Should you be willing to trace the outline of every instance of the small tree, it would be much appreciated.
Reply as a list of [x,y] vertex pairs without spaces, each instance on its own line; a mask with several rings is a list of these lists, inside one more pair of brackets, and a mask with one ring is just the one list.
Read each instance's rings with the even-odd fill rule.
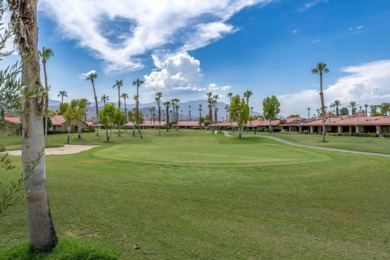
[[263,101],[263,115],[265,119],[269,120],[269,132],[272,132],[272,120],[274,120],[279,112],[280,112],[280,104],[278,100],[275,96],[270,96],[272,97],[266,97]]
[[243,126],[248,122],[249,116],[249,107],[246,103],[244,98],[241,99],[239,95],[237,95],[232,97],[232,99],[230,107],[230,112],[229,116],[231,120],[237,122],[238,126],[238,133],[240,139],[242,136]]
[[114,104],[110,103],[104,106],[99,112],[99,118],[100,122],[103,126],[105,128],[106,136],[106,141],[109,142],[111,135],[111,131],[109,134],[109,131],[114,125],[119,123],[123,124],[125,118],[123,114],[120,109],[114,106]]

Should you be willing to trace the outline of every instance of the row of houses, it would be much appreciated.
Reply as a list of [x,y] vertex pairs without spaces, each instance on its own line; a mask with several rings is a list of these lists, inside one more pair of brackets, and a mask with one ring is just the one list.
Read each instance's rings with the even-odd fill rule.
[[[333,116],[325,119],[325,129],[327,133],[373,133],[380,135],[390,133],[390,117],[382,116],[377,117],[355,116]],[[271,121],[271,125],[274,131],[279,131],[295,133],[308,133],[313,134],[322,133],[323,123],[323,119],[319,118],[303,119],[299,117],[292,117],[285,119],[279,119]],[[52,127],[50,130],[60,132],[67,131],[65,118],[61,115],[56,115],[51,117]],[[262,119],[257,119],[249,122],[245,125],[245,129],[254,131],[263,129],[268,130],[270,121]],[[21,134],[21,123],[19,118],[10,116],[5,116],[6,123],[11,126],[7,133],[11,134]],[[179,121],[171,127],[185,129],[203,129],[207,126],[197,121]],[[225,121],[209,125],[206,128],[231,129],[235,129],[238,127],[236,122]],[[139,126],[143,129],[150,128],[166,127],[166,121],[161,121],[160,123],[156,120],[146,120]],[[83,122],[81,127],[93,129],[100,126],[93,122]],[[131,128],[135,128],[134,122],[128,122],[124,127]],[[76,130],[77,126],[72,124],[72,129]]]

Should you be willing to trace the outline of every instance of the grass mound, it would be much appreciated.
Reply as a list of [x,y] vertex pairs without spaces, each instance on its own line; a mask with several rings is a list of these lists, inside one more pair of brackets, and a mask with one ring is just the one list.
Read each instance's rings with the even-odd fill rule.
[[26,259],[39,260],[43,259],[47,260],[52,259],[70,259],[74,260],[81,259],[87,259],[91,260],[94,259],[109,260],[114,259],[118,259],[118,256],[113,252],[107,249],[103,248],[97,244],[88,241],[84,241],[80,242],[68,237],[60,237],[59,242],[55,249],[49,253],[37,253],[32,251],[30,247],[28,241],[13,247],[0,250],[0,259]]

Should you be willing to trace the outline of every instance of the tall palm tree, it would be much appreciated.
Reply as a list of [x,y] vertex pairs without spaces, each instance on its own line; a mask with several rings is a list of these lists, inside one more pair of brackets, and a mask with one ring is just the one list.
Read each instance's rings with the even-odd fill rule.
[[249,107],[249,100],[250,98],[253,94],[254,93],[250,90],[248,90],[244,92],[243,97],[246,98],[246,102]]
[[208,92],[206,95],[207,95],[208,99],[207,99],[209,111],[209,119],[211,123],[213,118],[212,114],[213,100],[212,96],[213,98],[213,94],[212,92]]
[[68,97],[67,93],[64,89],[63,91],[59,91],[58,97],[61,97],[61,103],[62,105],[64,101],[64,97]]
[[350,101],[349,106],[350,108],[351,106],[351,113],[352,115],[356,115],[356,111],[358,104],[357,105],[356,101]]
[[95,85],[95,81],[98,75],[94,72],[91,72],[86,78],[86,80],[92,81],[91,82],[93,88],[95,104],[96,114],[96,134],[98,137],[98,127],[99,119],[98,102],[96,92]]
[[126,123],[128,122],[128,118],[127,107],[126,101],[128,98],[128,94],[124,93],[122,93],[121,96],[123,98],[124,102],[124,107],[125,117]]
[[45,145],[47,142],[48,120],[48,116],[49,98],[49,93],[48,78],[47,74],[46,63],[50,58],[52,56],[54,56],[54,52],[49,48],[42,47],[42,51],[39,51],[39,55],[42,59],[42,63],[44,72],[45,84],[45,92],[46,90],[45,97],[45,109],[44,113],[45,117],[45,126],[44,130],[45,140]]
[[121,80],[116,80],[116,82],[113,86],[114,89],[116,87],[118,91],[118,107],[121,111],[121,96],[120,89],[123,85],[123,81]]
[[311,108],[309,107],[307,108],[308,112],[308,119],[310,119],[310,112]]
[[136,97],[137,95],[136,102],[136,109],[135,113],[136,125],[137,128],[141,138],[142,138],[142,134],[140,130],[139,123],[139,88],[143,83],[144,85],[144,81],[139,79],[137,79],[132,82],[133,87],[134,86],[136,86]]
[[230,107],[231,103],[233,94],[234,93],[230,92],[227,94],[227,97],[229,97],[229,103],[230,101],[229,105]]
[[155,100],[157,104],[158,113],[158,117],[159,127],[158,126],[159,131],[159,135],[161,135],[161,104],[162,92],[157,92],[155,96]]
[[173,113],[173,117],[175,117],[171,119],[174,121],[178,121],[179,120],[178,115],[178,109],[180,106],[178,105],[180,101],[178,98],[174,98],[170,100],[172,101],[171,102]]
[[102,101],[105,106],[107,104],[105,103],[109,101],[109,96],[105,95],[104,94],[101,98],[101,102]]
[[169,130],[169,125],[170,121],[169,112],[170,106],[171,104],[169,100],[163,103],[166,108],[166,119],[167,133]]
[[225,108],[225,116],[227,122],[229,120],[228,117],[229,112],[228,114],[230,106],[228,105],[226,105]]
[[214,115],[215,123],[217,123],[218,119],[217,121],[218,108],[217,106],[218,102],[217,104],[219,97],[219,95],[217,94],[213,96],[213,101],[214,111]]
[[365,115],[367,118],[368,114],[368,109],[369,105],[367,104],[364,105],[365,109]]
[[339,107],[341,104],[340,100],[334,100],[333,103],[336,109],[336,116],[339,116]]
[[200,104],[198,105],[199,117],[199,124],[201,124],[201,119],[202,115],[201,112],[203,111],[202,108],[202,104]]
[[189,121],[191,121],[191,105],[189,105]]
[[320,76],[320,93],[319,93],[321,101],[321,111],[323,120],[322,131],[322,141],[325,142],[325,136],[326,132],[325,125],[326,120],[325,109],[324,97],[323,90],[323,73],[328,73],[329,71],[326,63],[320,63],[322,62],[318,63],[316,67],[311,70],[312,73],[315,74],[319,74]]
[[44,102],[43,89],[40,78],[40,69],[38,55],[38,37],[37,14],[37,4],[36,0],[21,0],[17,1],[9,1],[9,9],[12,13],[11,20],[15,41],[20,53],[22,66],[21,73],[21,83],[25,88],[22,100],[22,109],[29,112],[22,114],[22,166],[24,179],[25,197],[28,218],[30,241],[30,246],[33,251],[50,251],[55,248],[58,241],[51,215],[49,202],[46,187],[46,174],[44,144],[44,134],[42,114],[44,110]]

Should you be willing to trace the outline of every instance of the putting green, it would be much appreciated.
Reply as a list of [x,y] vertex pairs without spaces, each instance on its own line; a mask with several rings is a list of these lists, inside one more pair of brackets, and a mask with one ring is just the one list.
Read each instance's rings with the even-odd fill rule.
[[94,154],[98,157],[114,160],[161,164],[207,164],[211,165],[232,164],[240,164],[244,165],[253,164],[270,164],[303,163],[327,160],[330,158],[320,153],[303,148],[298,148],[276,143],[252,143],[228,142],[220,143],[211,141],[198,143],[192,139],[173,143],[160,141],[150,143],[122,145],[112,147],[98,151]]

